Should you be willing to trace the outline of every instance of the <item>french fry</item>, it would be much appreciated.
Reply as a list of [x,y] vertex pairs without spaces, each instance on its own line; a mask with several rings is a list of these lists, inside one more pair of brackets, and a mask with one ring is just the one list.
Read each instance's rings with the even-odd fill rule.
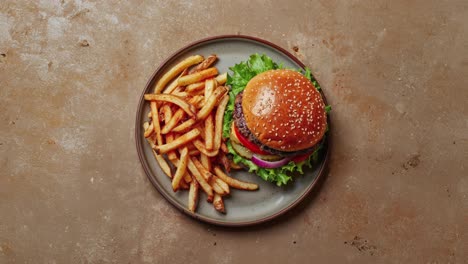
[[144,126],[145,131],[144,132],[144,137],[147,138],[153,135],[154,130],[153,123],[152,123],[148,125],[148,122],[144,123],[147,124],[146,129]]
[[[151,119],[153,118],[150,118],[150,122],[152,123],[147,122],[143,123],[143,129],[144,131],[143,136],[146,138],[148,138],[154,134],[154,128],[152,120]],[[151,114],[151,111],[148,113]]]
[[[188,115],[192,117],[195,116],[195,111],[196,111],[195,107],[187,102],[181,98],[173,95],[165,94],[145,94],[144,96],[145,100],[148,100],[153,102],[156,101],[160,101],[169,102],[175,104],[185,111]],[[154,121],[154,114],[153,116],[153,123]]]
[[201,153],[200,157],[200,161],[204,168],[209,171],[212,171],[212,166],[210,158],[206,155],[202,153]]
[[197,149],[193,149],[195,150],[190,150],[189,153],[190,156],[196,156],[201,154],[199,150]]
[[[186,170],[185,174],[183,175],[183,179],[186,183],[190,183],[192,181],[192,177],[189,172],[189,171]],[[172,160],[170,160],[173,165],[177,168],[179,165],[180,160],[179,160],[176,155],[176,157]],[[190,156],[190,152],[188,152],[188,156]],[[184,149],[186,147],[185,145]]]
[[223,188],[220,186],[219,185],[214,178],[213,178],[209,180],[209,183],[213,190],[215,194],[224,195],[222,196],[226,195],[226,194]]
[[198,120],[202,120],[206,118],[211,112],[216,105],[218,101],[227,91],[225,87],[218,87],[210,96],[205,102],[205,105],[200,109],[196,115],[196,116]]
[[188,93],[184,91],[179,91],[181,92],[174,92],[171,94],[182,98],[189,96],[187,95],[189,95]]
[[230,188],[228,184],[219,178],[217,176],[213,175],[212,179],[222,188],[225,194],[230,194]]
[[202,70],[206,69],[212,65],[217,59],[217,57],[214,53],[206,58],[199,64],[190,71],[189,74],[196,72],[198,72]]
[[222,165],[224,170],[228,173],[230,172],[231,167],[231,163],[230,161],[224,152],[221,151],[218,155],[217,158],[217,163]]
[[188,69],[184,69],[181,74],[168,85],[162,92],[166,94],[171,94],[178,86],[178,79],[182,76],[186,75],[188,71],[186,70]]
[[244,182],[230,177],[225,174],[218,166],[215,166],[214,169],[215,174],[222,180],[230,186],[237,189],[246,190],[256,190],[258,189],[258,185],[253,183]]
[[[177,159],[178,159],[175,150],[174,150],[167,152],[167,158],[172,162]],[[166,143],[172,143],[170,142],[174,141],[174,134],[170,133],[168,135],[167,133],[165,140],[166,138]]]
[[184,181],[188,183],[191,183],[192,179],[192,177],[189,172],[190,171],[186,171],[186,174],[184,176]]
[[182,133],[190,129],[196,122],[194,119],[190,119],[177,126],[173,129],[172,130],[173,132]]
[[207,150],[213,150],[214,142],[214,126],[213,115],[211,114],[207,116],[207,117],[205,120],[205,134],[204,132],[205,138],[205,146]]
[[189,156],[188,155],[188,151],[187,147],[183,147],[180,153],[181,153],[180,159],[177,165],[177,169],[174,175],[172,182],[172,187],[174,191],[178,191],[180,182],[181,181],[186,173],[187,164]]
[[188,102],[193,105],[195,106],[199,104],[201,103],[199,102],[204,102],[204,96],[202,95],[191,95],[191,96]]
[[149,129],[150,123],[148,122],[144,122],[143,124],[143,128],[145,131]]
[[171,170],[168,163],[167,162],[164,158],[163,156],[159,155],[153,150],[153,154],[155,157],[155,158],[160,166],[161,170],[170,178],[172,178],[172,175]]
[[[181,120],[184,118],[185,112],[183,109],[178,109],[174,114],[170,120],[171,121],[166,121],[166,125],[162,128],[161,132],[162,134],[166,134],[170,132],[179,122]],[[202,96],[195,96],[190,99],[188,103],[192,105],[193,104],[198,104],[204,100],[202,100]],[[184,132],[186,131],[176,130],[173,132]]]
[[211,186],[214,192],[220,194],[220,195],[224,195],[226,194],[225,189],[221,186],[219,184],[214,177],[217,177],[214,175],[204,167],[203,166],[199,160],[194,157],[192,157],[192,161],[202,176]]
[[189,211],[194,212],[195,212],[198,204],[199,188],[199,183],[195,180],[193,179],[190,184],[190,186],[188,198],[188,207]]
[[224,204],[222,196],[218,194],[215,194],[214,196],[213,205],[216,211],[217,210],[219,212],[224,213],[222,214],[226,213]]
[[[204,89],[201,89],[201,90],[190,92],[190,96],[191,95],[193,96],[200,95],[204,97]],[[200,108],[204,105],[199,105],[198,109],[199,108]],[[205,101],[204,99],[203,102]]]
[[152,151],[155,158],[159,164],[162,171],[170,178],[172,178],[172,175],[170,167],[166,160],[165,160],[163,156],[157,154],[156,151],[154,151],[155,144],[154,143],[151,139],[147,138],[148,143],[149,143],[152,148]]
[[184,87],[178,86],[169,94],[180,96],[177,94],[180,93],[184,91],[185,89]]
[[229,96],[228,95],[224,95],[224,96],[221,100],[217,108],[215,116],[215,126],[214,145],[214,149],[216,150],[220,148],[221,144],[222,137],[223,123],[224,114],[227,104],[229,100]]
[[199,123],[195,125],[194,128],[198,129],[200,132],[200,139],[203,141],[205,141],[204,125],[203,123]]
[[172,150],[174,150],[181,146],[186,144],[196,138],[200,135],[200,131],[197,129],[192,129],[192,130],[179,137],[173,141],[159,146],[154,146],[154,148],[158,154],[164,154]]
[[219,149],[207,150],[204,143],[200,140],[194,140],[193,142],[195,146],[200,152],[209,157],[213,157],[217,155],[219,151]]
[[180,62],[163,75],[159,80],[156,85],[154,91],[155,94],[160,94],[163,90],[167,83],[174,78],[184,70],[195,64],[202,62],[205,59],[201,56],[199,55],[195,55],[187,58]]
[[[184,176],[184,178],[183,176],[185,182],[190,183],[192,180],[192,176],[188,170],[187,170]],[[188,159],[190,159],[190,151],[188,151],[188,157],[189,155]],[[179,154],[181,150],[179,148]],[[187,147],[186,145],[185,147]]]
[[164,126],[161,131],[162,134],[166,134],[172,131],[174,127],[176,127],[179,122],[179,121],[183,119],[185,115],[185,111],[182,109],[180,109],[176,111],[172,117]]
[[205,97],[202,95],[197,95],[193,96],[191,100],[190,100],[193,105],[194,105],[196,109],[199,109],[203,107],[205,101]]
[[204,70],[187,75],[182,77],[178,79],[178,85],[181,86],[186,86],[190,84],[198,82],[214,76],[218,74],[218,72],[217,68],[212,67]]
[[[160,111],[162,114],[164,118],[164,123],[166,123],[167,124],[170,119],[171,119],[173,114],[172,111],[172,110],[169,104],[164,104],[160,109]],[[162,130],[161,131],[162,133]]]
[[217,81],[219,85],[222,85],[226,83],[227,79],[227,72],[226,72],[222,74],[220,74],[216,77],[216,81]]
[[205,80],[205,88],[204,92],[205,96],[205,101],[208,100],[208,99],[214,91],[217,86],[217,83],[215,83],[215,79],[214,78],[210,78]]
[[188,168],[189,170],[192,174],[194,178],[200,185],[204,191],[207,195],[208,199],[207,197],[208,202],[212,202],[213,200],[213,189],[203,177],[194,164],[191,159],[188,159]]
[[193,157],[191,159],[194,164],[200,173],[204,178],[208,183],[210,180],[214,175],[205,168],[197,158]]
[[187,93],[192,93],[203,90],[205,87],[205,82],[201,81],[203,82],[192,83],[194,84],[187,85],[185,91],[189,92]]
[[[162,128],[161,133],[164,134],[164,129],[167,125],[167,123],[171,120],[173,115],[172,110],[172,109],[169,104],[164,104],[161,108],[161,112],[163,112],[165,122],[165,126]],[[175,151],[171,151],[167,153],[167,156],[170,161],[172,161],[177,158]],[[173,141],[174,139],[174,135],[172,134],[168,134],[170,135],[166,135],[165,140],[166,143],[169,143]]]
[[162,145],[163,143],[160,126],[159,115],[156,102],[151,101],[150,105],[152,116],[153,123],[152,121],[154,132],[156,137],[157,143],[157,145]]

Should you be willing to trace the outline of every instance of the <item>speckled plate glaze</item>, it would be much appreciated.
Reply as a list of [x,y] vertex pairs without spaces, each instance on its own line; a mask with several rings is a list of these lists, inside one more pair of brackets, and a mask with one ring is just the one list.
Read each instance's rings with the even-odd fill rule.
[[144,101],[143,95],[152,91],[155,84],[162,74],[178,62],[190,55],[199,54],[206,56],[213,53],[218,55],[219,59],[216,65],[220,72],[227,72],[228,68],[239,62],[247,60],[251,54],[256,53],[269,55],[276,62],[283,63],[285,67],[298,68],[305,68],[304,64],[291,54],[282,48],[270,42],[250,36],[234,35],[225,35],[203,39],[190,44],[177,51],[164,62],[159,67],[150,78],[140,98],[136,119],[135,135],[137,151],[144,170],[150,181],[163,196],[178,209],[195,218],[213,224],[227,226],[244,226],[263,223],[279,216],[291,209],[301,201],[309,194],[323,174],[328,159],[329,149],[325,148],[320,162],[312,169],[306,169],[305,174],[295,178],[293,182],[283,187],[278,187],[274,184],[264,181],[254,174],[243,171],[232,173],[233,177],[243,180],[257,183],[260,187],[258,191],[245,191],[232,189],[230,196],[225,199],[226,214],[218,213],[211,204],[206,202],[206,195],[201,192],[197,213],[193,213],[187,210],[188,191],[172,192],[171,183],[167,176],[162,172],[153,156],[151,149],[143,136],[142,125],[147,119],[146,115],[149,110],[149,104]]

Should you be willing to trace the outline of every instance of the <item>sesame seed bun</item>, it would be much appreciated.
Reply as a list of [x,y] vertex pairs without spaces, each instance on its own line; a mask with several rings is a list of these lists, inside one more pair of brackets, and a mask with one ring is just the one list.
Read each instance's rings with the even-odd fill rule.
[[249,81],[243,93],[242,102],[242,109],[245,119],[246,126],[258,140],[267,147],[281,151],[288,152],[298,151],[310,148],[320,141],[325,133],[327,122],[326,114],[324,109],[325,105],[320,94],[309,80],[301,74],[292,70],[272,70],[259,74]]

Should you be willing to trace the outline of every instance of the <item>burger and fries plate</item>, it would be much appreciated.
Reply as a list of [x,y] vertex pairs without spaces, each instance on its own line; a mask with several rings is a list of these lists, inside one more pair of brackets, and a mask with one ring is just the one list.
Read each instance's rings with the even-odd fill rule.
[[[157,69],[148,82],[141,96],[137,112],[135,132],[137,151],[144,170],[150,181],[163,196],[178,209],[195,218],[212,224],[228,226],[244,226],[262,223],[282,215],[304,199],[313,188],[323,173],[328,159],[328,150],[326,146],[319,161],[312,169],[305,169],[304,173],[285,186],[279,187],[272,183],[264,181],[258,176],[245,170],[230,170],[229,176],[240,181],[251,183],[250,187],[257,185],[258,190],[242,190],[223,185],[227,180],[216,183],[211,182],[213,197],[206,190],[207,186],[197,186],[199,195],[196,206],[188,203],[193,200],[190,183],[186,183],[195,165],[207,164],[202,158],[195,158],[197,150],[174,145],[156,146],[156,151],[151,147],[158,144],[156,136],[149,136],[157,130],[149,116],[156,110],[160,113],[162,105],[169,105],[159,117],[171,111],[172,117],[178,111],[191,120],[203,120],[201,128],[188,127],[183,134],[187,134],[187,138],[180,138],[181,143],[185,140],[192,142],[194,137],[199,137],[198,144],[202,151],[209,151],[202,148],[207,146],[214,151],[223,151],[216,134],[216,109],[222,107],[223,96],[227,96],[224,84],[225,73],[229,73],[229,67],[247,60],[252,53],[265,54],[286,68],[306,68],[300,61],[287,51],[267,41],[252,37],[237,35],[229,35],[208,38],[193,43],[176,52]],[[152,95],[158,88],[160,93],[171,85],[171,80],[161,82],[162,77],[172,75],[167,73],[174,70],[183,61],[200,54],[206,60],[212,53],[218,57],[215,63],[198,71],[199,75],[209,75],[218,79],[214,87],[208,87],[209,91],[200,91],[206,96],[197,109],[192,109],[183,102],[175,101],[172,96]],[[167,166],[154,158],[158,151],[167,155],[172,151],[178,151],[179,160],[175,161],[175,165],[184,164],[180,170],[174,166],[171,173],[172,179],[167,176]],[[181,82],[196,83],[197,72],[194,68]],[[212,129],[210,139],[206,140],[196,134],[205,133],[205,125]],[[166,126],[164,122],[159,122],[164,125],[158,129],[165,130],[161,136],[166,137],[175,126]],[[213,167],[222,165],[212,163],[211,174],[220,179]],[[209,94],[216,102],[214,107],[210,107]],[[182,98],[185,94],[181,91],[173,91]],[[193,91],[200,89],[193,85]],[[201,59],[195,58],[199,64]],[[157,87],[158,80],[161,87]],[[156,104],[158,109],[153,109]],[[189,152],[195,155],[190,156]]]

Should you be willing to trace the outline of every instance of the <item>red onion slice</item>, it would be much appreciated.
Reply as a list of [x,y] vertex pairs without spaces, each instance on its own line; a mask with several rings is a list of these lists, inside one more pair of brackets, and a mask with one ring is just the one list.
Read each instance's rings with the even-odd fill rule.
[[276,161],[266,161],[261,159],[255,155],[253,155],[251,160],[252,160],[253,163],[261,167],[266,168],[277,168],[286,165],[291,159],[290,157],[286,157],[280,160]]

